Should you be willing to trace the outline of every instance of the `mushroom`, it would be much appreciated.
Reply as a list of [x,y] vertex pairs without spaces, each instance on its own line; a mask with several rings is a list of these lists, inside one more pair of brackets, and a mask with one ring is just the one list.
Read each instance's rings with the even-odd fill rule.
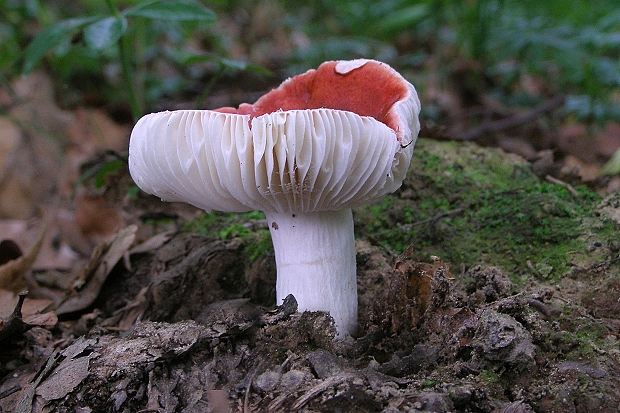
[[266,215],[274,246],[277,271],[276,293],[278,304],[289,294],[295,295],[300,310],[327,311],[333,317],[339,337],[354,333],[357,325],[357,299],[354,227],[351,208],[368,204],[399,188],[407,172],[419,128],[420,103],[415,88],[387,64],[372,60],[359,59],[348,61],[329,61],[312,70],[289,79],[254,103],[212,110],[182,110],[153,113],[140,118],[132,131],[129,148],[129,165],[131,176],[140,188],[167,201],[182,201],[208,211],[215,210],[233,212],[260,210]]

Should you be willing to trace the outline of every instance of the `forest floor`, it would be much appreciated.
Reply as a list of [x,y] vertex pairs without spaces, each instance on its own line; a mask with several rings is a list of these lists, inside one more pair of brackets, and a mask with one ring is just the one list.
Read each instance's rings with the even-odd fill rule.
[[[0,275],[0,411],[24,412],[417,412],[616,412],[620,410],[620,194],[609,189],[610,178],[584,184],[574,172],[541,159],[530,161],[504,151],[468,143],[419,139],[410,172],[401,189],[376,204],[354,210],[360,311],[357,336],[335,341],[332,320],[326,313],[298,313],[293,298],[275,308],[275,262],[266,223],[261,213],[207,215],[181,204],[165,204],[134,189],[124,163],[82,182],[77,191],[69,184],[81,175],[77,167],[102,147],[123,151],[128,130],[93,110],[61,111],[42,95],[27,114],[13,113],[23,124],[4,145],[38,161],[36,166],[5,172],[3,186],[27,178],[41,185],[30,193],[5,190],[3,204],[21,210],[54,192],[40,218],[3,220]],[[55,154],[28,116],[38,117],[35,111],[46,111],[47,129],[68,130],[64,155]],[[55,173],[53,179],[39,170],[43,163]],[[30,153],[18,151],[26,136]]]

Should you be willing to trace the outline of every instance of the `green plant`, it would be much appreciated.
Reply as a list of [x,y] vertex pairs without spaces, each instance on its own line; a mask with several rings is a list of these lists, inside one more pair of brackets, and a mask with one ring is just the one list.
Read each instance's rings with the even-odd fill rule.
[[19,58],[22,52],[22,46],[25,41],[25,34],[28,21],[36,15],[39,9],[38,1],[34,0],[0,0],[0,71],[3,84],[15,73],[15,63]]
[[155,0],[145,1],[120,11],[113,0],[105,0],[109,12],[104,15],[75,17],[59,21],[40,32],[32,41],[26,49],[23,64],[23,74],[32,71],[48,51],[54,49],[59,53],[66,53],[72,46],[72,41],[77,32],[86,48],[95,53],[100,54],[112,47],[116,47],[121,66],[124,87],[128,95],[134,120],[142,114],[145,106],[140,91],[144,88],[140,81],[142,77],[136,73],[136,68],[142,65],[140,42],[144,40],[143,35],[145,22],[160,21],[176,22],[191,21],[198,21],[209,24],[215,20],[215,15],[211,10],[192,0],[181,0],[173,1]]
[[[73,199],[79,187],[85,187],[90,193],[105,193],[115,185],[128,171],[128,151],[118,152],[107,150],[94,159],[81,165],[79,179],[74,183],[71,195]],[[130,184],[126,189],[126,194],[131,198],[136,198],[139,190],[136,184]]]
[[[491,71],[502,72],[502,76],[512,79],[517,79],[521,73],[528,73],[543,77],[557,92],[566,95],[565,112],[584,121],[601,124],[610,119],[620,120],[620,111],[618,107],[617,94],[620,88],[620,37],[616,34],[620,23],[620,13],[613,13],[603,17],[587,26],[580,26],[543,17],[531,18],[519,13],[504,16],[502,25],[495,31],[493,49],[496,59]],[[504,64],[511,59],[515,59],[511,65]]]
[[315,66],[326,60],[360,58],[358,57],[371,58],[384,61],[394,65],[399,57],[394,40],[405,31],[414,31],[419,23],[431,13],[430,0],[415,1],[407,0],[384,0],[380,2],[372,0],[359,0],[353,1],[339,0],[301,1],[287,0],[282,3],[288,12],[286,22],[292,28],[301,28],[312,40],[307,46],[294,51],[289,71],[293,73]]

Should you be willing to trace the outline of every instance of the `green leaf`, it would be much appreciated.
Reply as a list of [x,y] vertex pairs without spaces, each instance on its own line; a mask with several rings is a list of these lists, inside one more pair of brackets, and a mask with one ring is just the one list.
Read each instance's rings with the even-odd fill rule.
[[605,165],[601,168],[600,173],[602,175],[615,175],[620,174],[620,147],[612,156]]
[[156,20],[181,21],[202,21],[211,22],[215,20],[215,14],[209,9],[191,0],[180,0],[174,1],[156,0],[154,1],[142,3],[125,10],[123,15],[133,17],[141,17]]
[[101,164],[99,169],[95,176],[94,183],[94,187],[98,189],[102,188],[105,182],[106,175],[113,173],[117,171],[125,164],[121,159],[116,159],[109,162]]
[[59,44],[68,37],[76,30],[99,19],[98,17],[85,17],[81,18],[74,18],[61,21],[41,31],[26,48],[23,68],[21,73],[25,74],[30,73],[43,57],[46,52]]
[[377,20],[376,24],[372,25],[366,29],[371,33],[381,37],[392,36],[397,32],[409,29],[414,25],[429,15],[429,7],[425,4],[417,4],[394,11],[383,18]]
[[123,17],[118,17],[110,16],[97,21],[87,26],[84,30],[84,40],[86,45],[91,49],[96,51],[100,51],[105,49],[116,43],[124,33],[127,27],[127,20]]
[[257,65],[250,64],[240,60],[226,58],[213,53],[205,52],[196,52],[183,49],[184,50],[174,50],[168,51],[168,54],[174,61],[183,66],[210,61],[218,64],[223,68],[234,70],[251,70],[266,75],[273,76],[273,73],[267,69]]

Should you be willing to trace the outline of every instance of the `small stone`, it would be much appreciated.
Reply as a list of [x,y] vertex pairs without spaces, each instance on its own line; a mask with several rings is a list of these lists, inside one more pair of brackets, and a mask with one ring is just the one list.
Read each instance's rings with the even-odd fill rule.
[[308,354],[308,359],[319,378],[325,379],[342,372],[344,363],[342,359],[324,350],[317,350]]
[[256,378],[254,382],[254,386],[260,391],[265,392],[269,392],[275,389],[279,383],[282,375],[278,372],[269,370],[261,374]]
[[506,314],[501,314],[487,308],[482,314],[479,321],[479,327],[476,333],[475,341],[483,359],[493,362],[505,362],[513,368],[519,371],[524,371],[533,367],[535,363],[534,356],[535,350],[530,333],[516,320],[512,317]]
[[300,370],[290,370],[282,375],[280,382],[281,386],[289,390],[293,390],[299,387],[309,375],[307,372]]

